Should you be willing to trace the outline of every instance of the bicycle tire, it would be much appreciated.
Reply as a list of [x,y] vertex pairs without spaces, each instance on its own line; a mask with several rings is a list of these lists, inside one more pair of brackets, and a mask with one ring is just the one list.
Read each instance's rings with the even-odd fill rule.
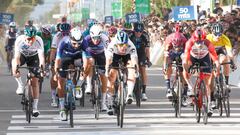
[[201,115],[202,103],[201,99],[202,101],[202,94],[199,88],[199,84],[196,84],[194,90],[195,94],[194,99],[195,115],[195,117],[198,124],[200,121]]
[[[99,77],[98,76],[94,79],[96,79],[95,82],[95,86],[97,86],[99,87],[95,87],[95,93],[94,91],[95,95],[95,117],[98,121],[99,118],[100,108],[101,103],[100,102],[101,95],[100,97],[101,87],[101,83]],[[98,85],[99,83],[99,86]]]
[[204,81],[201,81],[200,83],[200,87],[202,94],[202,109],[203,119],[203,123],[206,125],[208,121],[208,113],[209,105],[207,92]]
[[125,96],[125,87],[124,82],[120,82],[121,87],[120,85],[121,89],[120,90],[120,108],[119,112],[120,118],[120,126],[122,129],[124,120],[124,115],[125,101],[124,94]]
[[182,83],[180,78],[178,76],[177,87],[178,85],[177,89],[178,88],[177,92],[178,98],[177,97],[178,101],[178,103],[177,101],[178,105],[177,116],[179,119],[181,117],[181,113],[182,101]]
[[85,87],[86,83],[84,82],[81,88],[82,92],[82,96],[79,101],[80,101],[80,106],[83,107],[84,107],[85,103]]
[[136,106],[139,107],[141,106],[141,80],[139,79],[142,79],[138,77],[137,79],[136,77],[136,81],[134,89],[134,93],[136,100]]
[[31,88],[30,87],[32,86],[28,86],[28,88],[27,95],[28,93],[27,97],[27,101],[26,106],[27,104],[26,109],[26,116],[27,118],[26,119],[28,123],[31,123],[32,111],[33,111],[32,104],[33,100],[31,92]]
[[225,89],[224,95],[224,99],[223,102],[226,115],[226,117],[230,117],[230,106],[229,95],[229,91]]

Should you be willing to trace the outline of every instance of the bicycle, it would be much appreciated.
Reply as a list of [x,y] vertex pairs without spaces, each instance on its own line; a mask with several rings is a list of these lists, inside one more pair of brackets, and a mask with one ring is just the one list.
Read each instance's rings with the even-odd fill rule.
[[142,78],[140,73],[139,75],[136,79],[136,80],[133,92],[135,96],[136,102],[136,106],[139,107],[141,106],[141,99],[142,85]]
[[65,101],[64,105],[66,110],[67,119],[69,114],[70,122],[71,123],[69,123],[71,127],[74,127],[73,118],[73,110],[75,110],[75,84],[73,82],[73,77],[76,71],[80,71],[83,70],[79,67],[75,67],[74,69],[58,69],[58,71],[62,71],[67,72],[67,75],[65,89]]
[[190,67],[188,72],[192,74],[197,73],[196,80],[194,86],[194,95],[193,99],[194,107],[193,105],[195,112],[195,116],[198,124],[200,122],[201,114],[202,114],[203,119],[203,123],[206,124],[207,124],[208,120],[208,113],[210,105],[210,94],[207,92],[205,83],[203,79],[204,79],[205,75],[201,70],[207,68],[209,68],[209,66],[200,66],[200,63],[196,63]]
[[[172,92],[172,97],[171,102],[172,100],[172,105],[174,108],[175,113],[175,117],[176,117],[180,118],[181,116],[181,110],[183,97],[182,99],[183,86],[183,82],[182,84],[183,77],[181,76],[182,66],[181,58],[180,57],[176,59],[176,60],[171,63],[173,65],[171,66],[175,68],[175,74],[174,79],[173,79],[171,84],[172,84],[170,88]],[[168,66],[169,65],[165,66],[168,67]]]
[[32,104],[33,102],[32,91],[31,84],[31,80],[33,77],[37,77],[38,78],[42,76],[37,75],[37,76],[32,73],[32,71],[37,71],[37,73],[43,72],[39,70],[41,68],[37,67],[23,67],[17,66],[17,72],[19,72],[19,69],[26,69],[28,70],[26,83],[25,83],[23,92],[22,96],[21,103],[23,107],[23,111],[25,111],[26,119],[27,122],[30,123],[31,123],[31,117],[33,114],[33,108]]
[[96,62],[94,66],[92,66],[93,68],[92,86],[92,88],[91,101],[94,108],[95,114],[95,119],[99,120],[97,119],[99,119],[99,115],[101,108],[101,99],[102,85],[99,75],[99,67],[103,67],[102,66],[96,65]]
[[[226,115],[226,117],[230,117],[230,103],[229,99],[230,95],[229,96],[230,90],[226,88],[226,85],[221,65],[220,67],[220,72],[219,76],[215,78],[215,86],[217,90],[215,96],[217,100],[216,101],[216,106],[217,104],[216,109],[220,110],[219,111],[219,115],[222,116],[223,112],[223,108],[224,108]],[[232,64],[232,62],[224,62],[226,63],[221,63],[220,65]]]

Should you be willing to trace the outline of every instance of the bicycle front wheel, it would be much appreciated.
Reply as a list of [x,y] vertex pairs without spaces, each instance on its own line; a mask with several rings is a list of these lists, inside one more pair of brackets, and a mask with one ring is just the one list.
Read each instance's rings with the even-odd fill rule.
[[225,89],[223,101],[223,103],[225,111],[227,117],[230,117],[230,107],[229,94],[229,90]]
[[136,77],[136,84],[135,82],[134,92],[136,100],[136,106],[139,107],[140,107],[141,103],[141,80],[139,79],[142,79],[138,77],[137,79]]
[[178,99],[177,97],[178,101],[177,104],[178,102],[177,116],[179,119],[181,117],[181,113],[182,101],[182,83],[180,78],[178,76],[177,87],[177,91]]
[[120,122],[119,120],[120,123],[119,124],[122,129],[123,125],[124,117],[125,101],[125,94],[126,88],[124,83],[122,81],[121,83],[120,86],[121,84],[120,95],[120,104],[119,108],[120,106],[119,110],[119,114],[120,120],[119,118]]
[[200,85],[201,90],[202,94],[202,107],[203,121],[204,124],[207,124],[208,120],[208,110],[210,105],[208,101],[208,100],[210,96],[210,94],[208,98],[208,96],[204,81],[202,81]]
[[32,112],[33,110],[32,106],[33,100],[31,92],[31,86],[29,86],[27,90],[26,88],[27,92],[27,97],[26,102],[25,106],[26,105],[25,109],[26,107],[26,119],[28,123],[31,123]]

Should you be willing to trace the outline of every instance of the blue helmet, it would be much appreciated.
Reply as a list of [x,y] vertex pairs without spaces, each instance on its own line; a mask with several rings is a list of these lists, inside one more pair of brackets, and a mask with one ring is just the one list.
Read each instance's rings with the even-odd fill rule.
[[60,24],[60,31],[63,32],[69,33],[71,28],[71,25],[68,23],[64,23]]
[[116,35],[117,39],[117,43],[120,44],[124,44],[128,43],[128,38],[129,38],[126,32],[125,32],[121,30],[122,31],[118,31],[117,33],[117,37]]

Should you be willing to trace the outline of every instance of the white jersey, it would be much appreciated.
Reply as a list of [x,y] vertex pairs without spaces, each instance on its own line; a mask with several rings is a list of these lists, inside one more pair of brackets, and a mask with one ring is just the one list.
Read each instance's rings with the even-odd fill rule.
[[58,32],[53,36],[51,48],[57,49],[62,38],[64,37],[61,32]]
[[130,54],[131,58],[132,60],[132,58],[136,58],[136,59],[138,58],[136,48],[135,46],[129,38],[128,40],[128,44],[127,42],[128,46],[128,49],[127,47],[126,53],[123,54],[119,52],[119,51],[116,45],[117,45],[117,41],[116,36],[110,43],[107,48],[106,53],[105,51],[106,58],[113,58],[113,54],[122,55],[126,55]]
[[39,55],[44,54],[44,50],[43,39],[42,41],[41,37],[37,36],[36,35],[34,43],[31,46],[27,45],[27,41],[26,41],[27,39],[25,35],[21,35],[18,37],[17,38],[15,42],[15,46],[14,44],[15,49],[14,52],[15,56],[20,56],[20,54],[21,54],[27,57],[37,55],[37,54]]

